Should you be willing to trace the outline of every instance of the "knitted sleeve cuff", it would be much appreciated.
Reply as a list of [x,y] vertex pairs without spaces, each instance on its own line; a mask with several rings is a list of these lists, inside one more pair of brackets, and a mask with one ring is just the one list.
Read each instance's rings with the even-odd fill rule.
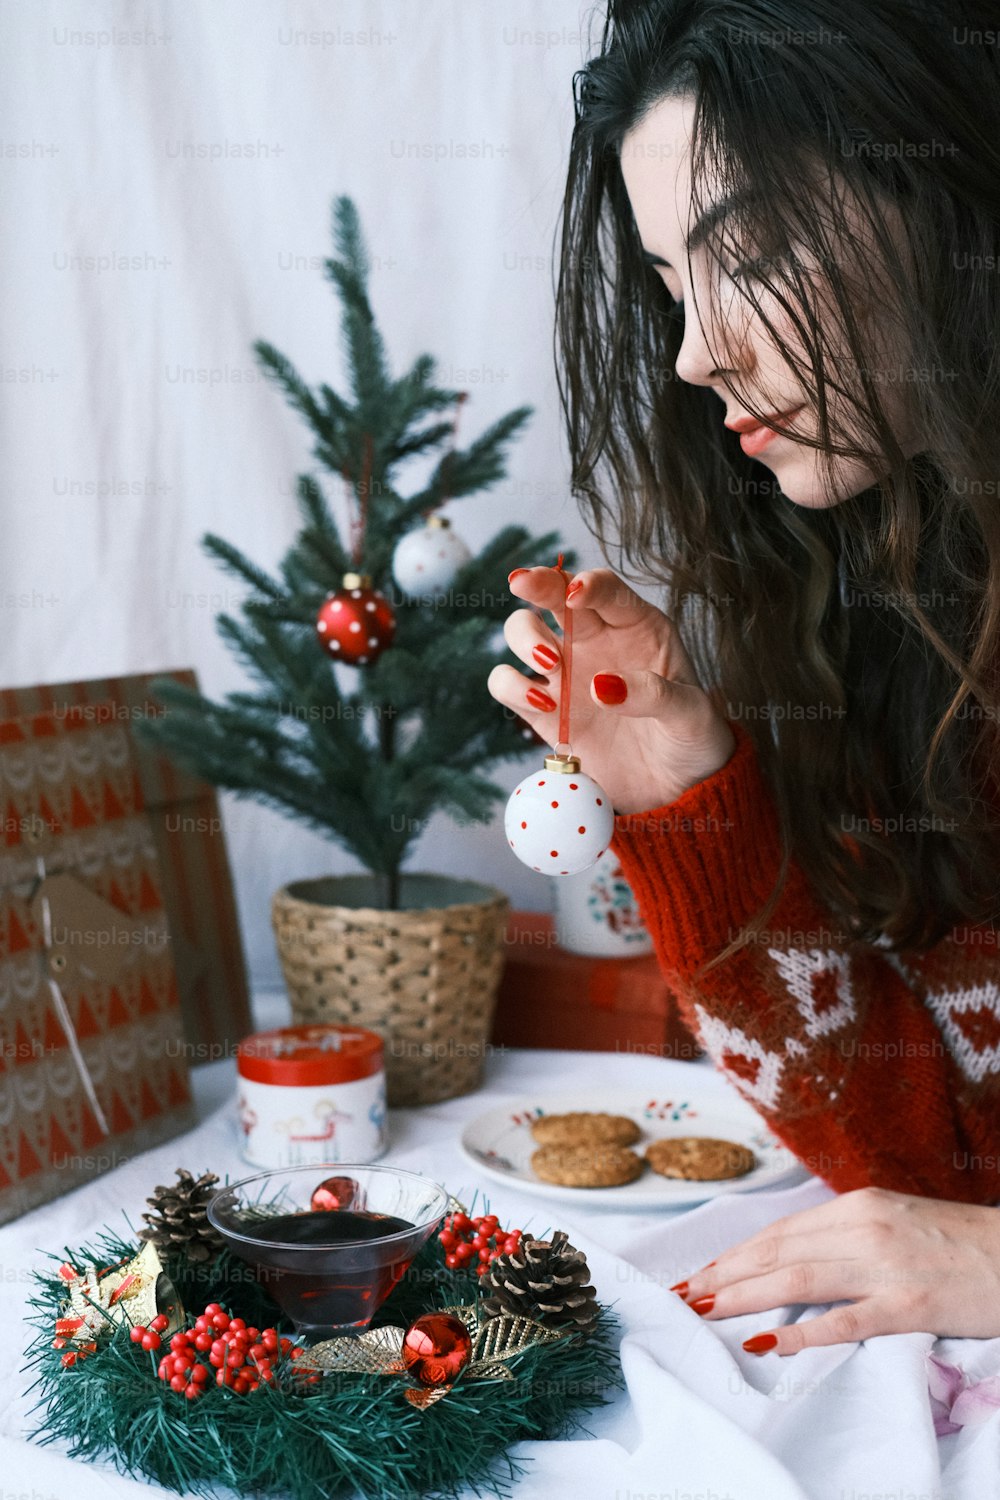
[[758,765],[753,742],[739,722],[729,724],[738,743],[728,763],[671,802],[642,813],[616,814],[611,845],[631,886],[662,963],[682,973],[691,972],[734,939],[740,927],[753,916],[771,893],[782,859],[777,810]]

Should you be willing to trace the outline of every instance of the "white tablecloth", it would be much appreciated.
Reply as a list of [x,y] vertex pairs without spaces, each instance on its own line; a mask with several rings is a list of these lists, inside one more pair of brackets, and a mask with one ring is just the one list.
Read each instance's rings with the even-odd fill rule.
[[[789,1357],[746,1355],[740,1343],[754,1331],[824,1310],[800,1307],[705,1323],[667,1288],[768,1222],[832,1196],[814,1177],[783,1188],[733,1194],[679,1212],[633,1216],[529,1198],[483,1178],[458,1150],[463,1123],[511,1094],[616,1084],[661,1090],[677,1075],[688,1095],[698,1085],[731,1099],[737,1096],[707,1063],[668,1062],[636,1055],[521,1050],[492,1056],[481,1091],[440,1105],[392,1113],[389,1162],[426,1172],[466,1201],[477,1186],[503,1221],[530,1229],[565,1228],[587,1255],[600,1298],[615,1305],[623,1330],[621,1356],[628,1390],[589,1419],[589,1437],[519,1446],[529,1470],[515,1488],[516,1500],[864,1500],[987,1500],[1000,1494],[1000,1410],[982,1425],[936,1439],[929,1408],[924,1355],[930,1348],[977,1379],[1000,1372],[1000,1340],[935,1340],[930,1334],[896,1335],[802,1352]],[[194,1072],[201,1121],[194,1130],[0,1230],[0,1295],[6,1356],[0,1364],[0,1500],[123,1500],[167,1492],[121,1477],[108,1465],[84,1464],[25,1441],[30,1404],[19,1354],[32,1335],[24,1321],[31,1269],[42,1264],[43,1252],[83,1243],[104,1223],[123,1227],[122,1210],[137,1224],[145,1195],[157,1181],[172,1181],[175,1165],[245,1176],[233,1114],[234,1064],[226,1060]],[[257,1015],[277,1025],[266,1006]]]

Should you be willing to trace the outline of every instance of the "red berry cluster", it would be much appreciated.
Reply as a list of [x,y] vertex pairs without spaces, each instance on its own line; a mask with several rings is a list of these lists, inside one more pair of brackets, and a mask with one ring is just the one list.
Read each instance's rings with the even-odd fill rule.
[[445,1263],[448,1268],[470,1267],[474,1260],[477,1275],[484,1275],[491,1261],[498,1256],[515,1252],[518,1248],[522,1232],[519,1227],[509,1231],[500,1230],[497,1215],[489,1214],[471,1218],[462,1211],[444,1217],[444,1226],[437,1238],[445,1252]]
[[159,1348],[161,1344],[160,1336],[169,1325],[169,1318],[163,1314],[159,1314],[151,1320],[150,1325],[134,1325],[130,1331],[130,1340],[135,1343],[140,1343],[144,1350],[153,1351]]
[[[203,1394],[211,1384],[213,1367],[216,1385],[229,1387],[242,1396],[276,1380],[273,1366],[283,1357],[298,1359],[305,1351],[288,1337],[280,1337],[274,1328],[260,1330],[226,1314],[219,1303],[208,1304],[191,1328],[174,1333],[170,1340],[170,1352],[160,1359],[158,1369],[159,1379],[169,1382],[171,1388],[192,1400]],[[168,1319],[159,1314],[147,1328],[139,1324],[131,1329],[130,1338],[148,1350],[159,1349],[161,1342],[160,1335],[168,1325]],[[199,1362],[199,1355],[208,1362]]]

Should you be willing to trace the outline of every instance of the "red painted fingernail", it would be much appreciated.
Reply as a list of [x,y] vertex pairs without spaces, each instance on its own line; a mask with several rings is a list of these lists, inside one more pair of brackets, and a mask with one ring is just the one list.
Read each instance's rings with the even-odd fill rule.
[[557,707],[557,703],[549,694],[538,688],[532,686],[526,693],[527,701],[535,708],[546,711],[552,711]]
[[745,1351],[756,1354],[761,1354],[775,1347],[777,1343],[777,1336],[771,1332],[750,1337],[741,1344]]
[[712,1310],[715,1302],[715,1298],[714,1294],[709,1294],[698,1298],[688,1303],[688,1306],[701,1316]]
[[524,567],[520,567],[511,571],[508,575],[508,582],[510,582],[519,575],[528,571],[528,569]]
[[713,1261],[708,1262],[704,1270],[716,1264],[716,1260],[711,1260]]
[[582,580],[575,579],[567,586],[565,598],[568,598],[577,593],[583,586]]
[[685,1294],[688,1289],[689,1283],[686,1279],[670,1287],[669,1290],[676,1292],[681,1295]]
[[532,653],[534,657],[543,667],[550,668],[556,664],[559,660],[558,653],[545,644],[539,643],[533,647]]
[[627,693],[626,683],[620,675],[612,673],[599,673],[594,675],[593,682],[594,690],[600,702],[607,704],[619,704],[625,700]]

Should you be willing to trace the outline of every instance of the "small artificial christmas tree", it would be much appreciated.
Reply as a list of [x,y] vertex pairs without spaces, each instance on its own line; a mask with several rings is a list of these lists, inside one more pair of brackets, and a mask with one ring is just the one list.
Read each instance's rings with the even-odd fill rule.
[[[526,725],[491,698],[484,681],[497,661],[516,659],[496,642],[513,601],[505,585],[511,569],[552,562],[559,543],[555,531],[533,539],[523,526],[504,526],[476,557],[449,532],[438,513],[442,503],[485,490],[505,475],[502,448],[533,411],[521,406],[498,420],[463,451],[454,446],[456,420],[434,419],[466,396],[434,385],[434,360],[425,354],[400,379],[391,378],[367,294],[367,259],[354,204],[343,195],[334,201],[334,242],[340,258],[324,262],[342,302],[342,328],[354,400],[323,384],[312,391],[285,357],[263,340],[253,345],[260,361],[309,424],[321,468],[344,482],[351,498],[350,543],[346,547],[317,477],[302,473],[296,486],[303,525],[273,578],[231,544],[212,534],[203,539],[207,551],[251,588],[239,619],[222,613],[217,628],[254,677],[256,692],[233,692],[218,704],[167,677],[154,684],[166,713],[143,724],[140,732],[211,783],[274,807],[331,837],[376,877],[381,908],[399,907],[401,869],[411,844],[436,809],[467,820],[485,820],[504,793],[483,774],[489,763],[524,753]],[[423,487],[404,498],[393,479],[403,462],[447,446]],[[422,575],[433,582],[428,592],[416,592]]]

